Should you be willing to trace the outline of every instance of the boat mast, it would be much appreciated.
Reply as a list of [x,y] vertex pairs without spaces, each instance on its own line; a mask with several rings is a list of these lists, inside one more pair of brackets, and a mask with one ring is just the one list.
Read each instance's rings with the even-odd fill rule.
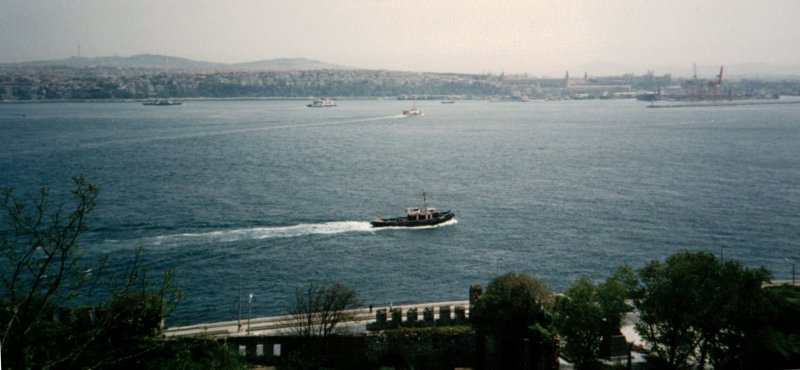
[[425,217],[427,220],[429,216],[428,213],[428,205],[426,193],[424,190],[423,192],[424,206],[423,211],[425,215]]

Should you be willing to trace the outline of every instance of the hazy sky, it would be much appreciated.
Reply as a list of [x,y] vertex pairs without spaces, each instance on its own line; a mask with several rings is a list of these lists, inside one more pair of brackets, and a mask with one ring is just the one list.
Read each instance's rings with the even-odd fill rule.
[[716,65],[745,63],[800,64],[800,0],[789,0],[375,0],[0,0],[0,62],[58,59],[76,55],[79,42],[82,57],[143,54],[162,54],[215,62],[240,62],[289,57],[302,57],[352,67],[439,72],[498,73],[528,73],[536,75],[560,75],[568,68],[602,60],[646,70],[666,66]]

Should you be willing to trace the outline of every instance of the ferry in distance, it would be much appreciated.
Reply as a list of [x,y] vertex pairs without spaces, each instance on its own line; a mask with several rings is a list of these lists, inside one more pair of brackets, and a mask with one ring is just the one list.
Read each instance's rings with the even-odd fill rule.
[[401,113],[405,116],[420,116],[424,115],[423,111],[421,109],[414,106],[414,107],[405,110]]
[[307,104],[307,107],[317,108],[328,107],[334,107],[337,105],[336,104],[332,99],[328,98],[319,98],[321,99],[317,99],[313,100],[311,104]]
[[423,208],[406,208],[406,216],[391,218],[378,218],[369,222],[374,227],[408,227],[431,226],[446,222],[454,218],[455,214],[451,210],[443,211],[439,211],[436,209],[428,206],[426,193],[423,192],[424,205]]
[[143,105],[154,106],[166,106],[179,105],[183,104],[181,102],[177,102],[170,99],[154,99],[154,100],[143,102]]

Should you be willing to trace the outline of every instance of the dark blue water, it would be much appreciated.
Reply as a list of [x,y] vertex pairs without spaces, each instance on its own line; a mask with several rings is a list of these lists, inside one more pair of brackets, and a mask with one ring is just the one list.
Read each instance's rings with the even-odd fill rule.
[[[61,195],[69,188],[72,175],[81,174],[102,188],[99,205],[84,241],[90,256],[106,253],[120,259],[136,246],[145,246],[151,271],[174,266],[186,296],[170,320],[171,325],[237,318],[239,287],[254,294],[253,315],[283,314],[293,289],[312,281],[338,281],[358,289],[367,304],[422,302],[466,298],[469,284],[485,284],[499,271],[525,272],[539,277],[555,290],[561,290],[581,275],[602,279],[624,262],[635,268],[682,250],[704,250],[737,259],[750,266],[767,266],[779,278],[791,278],[791,265],[784,258],[800,259],[800,105],[650,109],[636,101],[603,101],[507,103],[465,102],[445,106],[436,102],[417,102],[427,115],[408,119],[398,115],[411,104],[388,99],[383,101],[339,101],[338,108],[306,109],[304,101],[252,101],[188,102],[181,106],[150,107],[135,103],[32,104],[0,105],[0,182],[24,193],[46,184]],[[421,230],[371,229],[366,221],[377,216],[399,216],[405,207],[420,206],[423,189],[433,206],[455,210],[456,224]]]

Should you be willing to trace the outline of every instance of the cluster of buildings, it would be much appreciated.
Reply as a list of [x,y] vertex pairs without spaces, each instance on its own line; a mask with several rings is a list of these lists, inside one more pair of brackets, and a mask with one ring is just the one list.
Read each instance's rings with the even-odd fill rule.
[[[459,91],[460,87],[474,85],[473,77],[466,76],[362,70],[264,71],[204,71],[133,69],[104,67],[84,68],[50,67],[28,67],[24,68],[0,68],[0,101],[75,100],[174,98],[208,97],[213,98],[256,97],[303,97],[324,95],[329,96],[390,96],[405,92],[413,94],[428,92],[432,85],[439,85],[438,90]],[[441,86],[452,86],[448,90]]]
[[[338,69],[262,71],[252,70],[182,70],[114,67],[18,66],[0,66],[0,102],[34,101],[111,100],[168,98],[306,98],[312,96],[353,97],[400,97],[410,99],[426,99],[448,97],[526,101],[530,99],[572,99],[633,98],[645,92],[687,91],[687,86],[697,89],[698,83],[685,80],[673,80],[671,75],[656,76],[651,72],[641,76],[630,74],[612,77],[591,78],[586,74],[578,78],[572,77],[568,73],[562,78],[541,78],[525,75],[487,74],[457,74]],[[800,82],[781,84],[753,81],[740,81],[726,84],[721,81],[713,86],[717,94],[741,94],[742,90],[764,94],[800,95]]]

